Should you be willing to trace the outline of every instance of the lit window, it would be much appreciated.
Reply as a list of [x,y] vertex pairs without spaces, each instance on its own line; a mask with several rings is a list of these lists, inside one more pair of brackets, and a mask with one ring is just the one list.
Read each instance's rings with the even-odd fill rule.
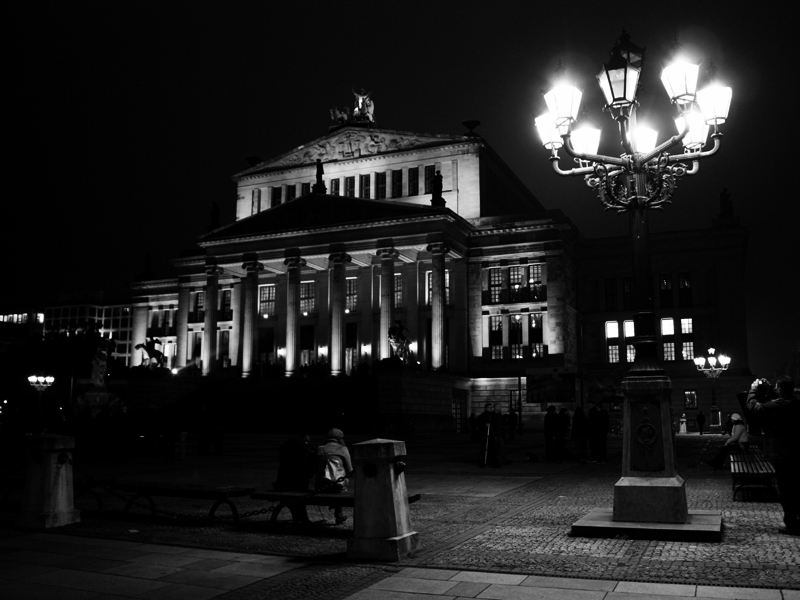
[[309,281],[300,283],[300,309],[301,313],[309,313],[314,312],[315,308],[314,285],[314,281]]
[[684,360],[692,360],[695,358],[694,351],[694,342],[683,342],[682,347],[682,355]]
[[608,346],[608,363],[619,363],[619,346],[615,345],[610,345],[612,346]]
[[689,334],[693,333],[693,327],[692,318],[681,318],[681,334]]
[[634,321],[630,320],[626,320],[628,321],[624,321],[624,334],[625,338],[631,338],[635,337]]
[[265,285],[259,286],[259,314],[263,316],[275,314],[275,284]]
[[530,289],[530,298],[534,301],[541,301],[545,300],[544,287],[542,283],[542,264],[536,264],[528,266],[528,285]]
[[347,311],[352,311],[356,310],[357,306],[358,295],[357,286],[358,281],[357,278],[346,278],[346,303],[345,307]]
[[523,316],[518,314],[510,318],[509,341],[511,349],[511,359],[522,359],[523,357],[522,330],[523,324]]
[[394,308],[401,308],[403,304],[403,275],[397,272],[394,276]]
[[494,268],[489,270],[489,279],[490,301],[492,303],[499,303],[501,300],[501,295],[503,279],[503,271],[499,268]]
[[503,359],[503,316],[491,316],[490,319],[489,343],[491,348],[491,356],[493,360]]
[[674,320],[671,318],[661,318],[661,332],[662,336],[669,336],[674,335]]
[[635,362],[635,358],[636,352],[635,346],[631,345],[627,345],[627,363],[631,363]]
[[355,197],[355,176],[351,176],[349,177],[345,177],[345,182],[344,197]]
[[664,342],[663,347],[664,361],[675,361],[675,344],[672,342]]
[[339,196],[340,194],[340,179],[336,178],[337,179],[331,179],[330,183],[330,187],[331,191],[330,190],[330,195],[335,196]]
[[521,300],[521,296],[523,280],[523,267],[509,267],[509,282],[511,298],[511,302],[517,302]]
[[[432,305],[432,271],[428,271],[426,274],[426,301],[427,305]],[[450,291],[449,270],[445,270],[445,304],[448,305],[450,304]]]
[[697,395],[696,390],[684,390],[684,399],[685,409],[697,409],[698,406],[697,401]]
[[618,322],[614,321],[610,321],[605,323],[606,329],[606,339],[614,339],[619,338],[619,327]]

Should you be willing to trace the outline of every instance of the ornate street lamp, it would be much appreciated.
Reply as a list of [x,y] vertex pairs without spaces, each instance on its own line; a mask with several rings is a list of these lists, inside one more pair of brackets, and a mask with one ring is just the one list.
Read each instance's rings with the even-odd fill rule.
[[54,383],[55,378],[51,376],[32,375],[28,377],[29,384],[38,392],[38,407],[40,411],[42,407],[42,393],[46,390]]
[[711,426],[712,427],[721,427],[721,415],[717,403],[717,381],[722,372],[728,369],[731,359],[728,355],[721,354],[715,357],[715,348],[708,348],[708,358],[700,356],[695,358],[694,362],[698,370],[703,373],[706,377],[712,380]]
[[[624,30],[597,78],[605,100],[605,109],[616,123],[622,152],[618,157],[598,154],[600,132],[595,129],[572,130],[578,116],[581,92],[563,78],[563,68],[556,69],[558,80],[552,90],[545,94],[548,112],[535,120],[544,147],[550,150],[550,161],[557,175],[583,177],[587,185],[595,191],[606,210],[628,213],[632,246],[635,360],[623,382],[625,398],[622,479],[615,485],[613,521],[686,523],[689,518],[683,479],[676,473],[672,445],[670,406],[671,383],[658,359],[647,215],[650,209],[660,209],[669,204],[680,178],[698,173],[700,160],[719,151],[722,136],[717,127],[727,119],[731,89],[716,85],[697,92],[698,66],[678,61],[662,69],[661,80],[677,112],[678,133],[658,145],[656,132],[637,125],[638,92],[645,55],[644,49],[632,44]],[[564,171],[559,165],[559,148],[573,158],[578,166]],[[713,147],[705,149],[710,127]]]

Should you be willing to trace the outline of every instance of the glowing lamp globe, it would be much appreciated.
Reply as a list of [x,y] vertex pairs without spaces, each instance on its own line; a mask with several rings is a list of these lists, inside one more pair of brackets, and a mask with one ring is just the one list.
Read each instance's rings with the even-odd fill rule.
[[580,154],[589,154],[594,155],[598,152],[601,131],[597,129],[587,127],[583,127],[572,132],[571,137],[571,141],[574,151]]
[[631,142],[635,151],[638,153],[647,153],[651,151],[656,147],[658,134],[655,130],[647,127],[640,126],[631,132]]
[[694,150],[699,150],[704,145],[708,135],[709,127],[702,113],[696,109],[692,109],[682,116],[674,119],[679,133],[683,131],[688,122],[688,132],[683,139],[683,144],[687,149]]
[[545,113],[535,119],[535,126],[539,134],[541,140],[545,148],[550,149],[559,149],[563,144],[558,129],[551,113]]
[[697,100],[701,111],[705,119],[707,124],[723,124],[727,118],[732,97],[732,88],[723,86],[712,86],[701,90],[697,94]]
[[686,104],[693,102],[696,95],[696,89],[699,70],[699,65],[691,64],[687,62],[680,61],[672,64],[664,68],[661,75],[661,80],[670,98],[673,103]]
[[568,84],[559,84],[544,95],[545,100],[549,111],[556,125],[561,126],[567,125],[576,120],[582,96],[582,92],[575,87]]

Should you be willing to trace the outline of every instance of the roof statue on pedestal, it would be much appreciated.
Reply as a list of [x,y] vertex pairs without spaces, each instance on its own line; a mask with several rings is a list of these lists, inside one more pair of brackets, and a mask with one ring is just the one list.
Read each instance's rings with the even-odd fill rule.
[[355,97],[355,105],[351,114],[349,107],[334,107],[330,109],[330,115],[332,120],[337,121],[340,125],[353,124],[369,124],[375,122],[374,115],[374,102],[371,98],[371,92],[366,92],[362,87],[360,91],[352,90]]

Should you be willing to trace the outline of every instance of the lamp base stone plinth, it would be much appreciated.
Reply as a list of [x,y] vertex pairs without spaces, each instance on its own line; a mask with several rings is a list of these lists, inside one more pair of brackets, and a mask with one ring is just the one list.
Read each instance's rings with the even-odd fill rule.
[[399,561],[417,549],[419,542],[418,532],[410,532],[400,536],[389,538],[353,538],[348,541],[347,557],[351,559],[395,562]]
[[690,510],[685,523],[666,523],[619,521],[614,519],[612,508],[597,508],[574,523],[571,528],[571,536],[576,537],[601,538],[613,538],[619,536],[625,536],[632,539],[719,543],[722,539],[722,516],[720,511]]
[[688,515],[688,511],[684,479],[676,475],[672,477],[622,477],[616,484],[614,490],[614,500],[613,517],[615,521],[634,522],[672,523],[676,524],[685,523]]

